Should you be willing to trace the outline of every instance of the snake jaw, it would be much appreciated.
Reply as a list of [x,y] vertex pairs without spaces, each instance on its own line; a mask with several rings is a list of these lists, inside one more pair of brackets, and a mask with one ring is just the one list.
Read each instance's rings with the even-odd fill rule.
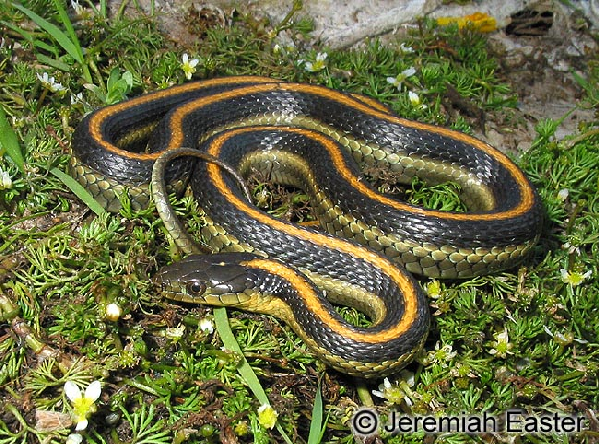
[[238,298],[229,296],[242,294],[248,290],[249,284],[248,269],[243,266],[243,262],[255,257],[251,254],[239,253],[224,253],[211,255],[191,255],[181,261],[162,268],[153,278],[154,283],[162,294],[171,299],[194,303],[214,305],[224,305],[238,303]]

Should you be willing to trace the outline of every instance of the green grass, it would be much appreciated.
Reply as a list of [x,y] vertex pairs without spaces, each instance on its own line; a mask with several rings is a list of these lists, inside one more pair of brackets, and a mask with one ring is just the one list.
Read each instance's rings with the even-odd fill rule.
[[[157,31],[153,19],[106,18],[104,2],[94,11],[86,10],[74,21],[65,15],[63,2],[51,1],[24,2],[25,8],[0,3],[0,23],[5,39],[0,54],[0,288],[0,444],[63,442],[74,426],[71,421],[72,402],[64,396],[63,385],[70,380],[85,388],[92,380],[101,380],[104,388],[83,434],[88,442],[164,443],[195,442],[199,443],[234,442],[304,442],[355,443],[348,425],[353,412],[382,381],[363,384],[329,370],[307,353],[302,341],[275,318],[230,311],[227,321],[221,310],[175,305],[162,300],[149,282],[156,269],[178,257],[153,209],[134,211],[126,204],[120,214],[108,214],[92,207],[62,174],[68,170],[70,136],[83,115],[94,107],[186,80],[180,63],[183,52],[199,60],[193,79],[238,74],[270,75],[279,79],[312,82],[377,98],[403,116],[470,132],[475,119],[445,114],[447,84],[483,112],[509,115],[516,99],[509,86],[496,75],[498,62],[487,53],[485,36],[455,27],[439,28],[424,20],[416,31],[387,45],[373,39],[359,49],[338,51],[304,47],[302,34],[310,30],[310,20],[297,11],[281,24],[257,23],[249,17],[238,16],[228,27],[209,29],[199,42],[186,48],[175,47]],[[585,415],[599,404],[599,285],[596,258],[599,254],[599,147],[596,121],[581,123],[579,131],[559,141],[553,136],[560,121],[540,121],[536,142],[518,161],[539,190],[548,215],[543,234],[532,258],[518,270],[460,282],[421,281],[429,291],[433,322],[425,353],[391,383],[399,382],[396,398],[373,400],[382,416],[393,410],[422,415],[488,411],[496,415],[509,408]],[[414,202],[431,207],[461,210],[453,184],[431,187],[416,181],[402,193]],[[597,107],[599,72],[592,63],[587,76],[576,78],[586,92],[581,106]],[[305,210],[305,196],[278,189],[281,215]],[[176,202],[177,211],[195,229],[203,223],[192,198],[185,197]],[[555,435],[522,436],[521,443],[566,443],[567,437]],[[438,435],[438,442],[485,442],[485,436]],[[279,415],[272,429],[258,409],[268,403]],[[422,434],[384,437],[389,443],[422,442]],[[386,81],[413,67],[417,71],[398,87]],[[578,286],[563,281],[562,271],[589,276]],[[288,47],[274,38],[284,28],[296,44]],[[571,442],[593,442],[597,431],[570,437]],[[111,303],[123,311],[116,321],[105,314]],[[204,319],[215,321],[218,332],[200,329]],[[422,106],[413,106],[407,91],[418,94]],[[342,310],[351,319],[361,319],[353,310]],[[308,72],[302,60],[320,69]],[[400,43],[413,48],[412,52],[401,51]]]

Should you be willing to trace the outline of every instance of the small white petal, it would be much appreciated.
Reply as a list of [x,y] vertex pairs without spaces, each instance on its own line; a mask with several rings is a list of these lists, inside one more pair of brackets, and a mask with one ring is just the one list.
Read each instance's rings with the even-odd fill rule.
[[12,187],[12,180],[8,172],[4,171],[0,169],[0,190],[4,189],[8,189]]
[[416,106],[420,105],[420,97],[415,93],[411,91],[408,94],[409,99],[412,105],[415,106]]
[[75,428],[76,431],[81,431],[87,428],[88,422],[89,421],[85,419],[78,422]]
[[75,383],[71,381],[67,381],[64,386],[64,390],[67,397],[72,401],[74,401],[82,398],[82,394],[80,389]]
[[77,433],[72,433],[67,437],[66,444],[81,444],[83,440],[83,436],[81,434]]
[[564,201],[568,198],[569,194],[569,190],[566,188],[564,188],[559,191],[557,195],[560,200]]
[[101,383],[98,381],[94,381],[86,388],[85,393],[85,398],[95,401],[100,397],[101,393]]
[[199,325],[199,329],[204,332],[209,334],[213,333],[214,329],[214,326],[211,320],[207,318],[204,318],[200,320]]
[[414,51],[414,49],[412,47],[408,46],[403,43],[401,43],[400,46],[400,51],[404,53],[413,53]]
[[386,397],[384,393],[378,390],[372,390],[372,394],[380,398],[384,398],[383,399]]
[[402,71],[401,75],[407,78],[408,77],[412,76],[416,73],[416,69],[412,67],[407,69],[403,71]]
[[112,321],[116,321],[121,317],[122,313],[122,311],[119,305],[115,303],[110,303],[106,305],[105,315],[108,320]]

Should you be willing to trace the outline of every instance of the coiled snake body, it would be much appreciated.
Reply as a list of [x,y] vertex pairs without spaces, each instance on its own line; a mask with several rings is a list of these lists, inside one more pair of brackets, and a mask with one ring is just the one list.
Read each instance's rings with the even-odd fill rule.
[[[429,322],[426,298],[410,273],[437,278],[464,278],[509,268],[521,261],[538,239],[541,221],[539,197],[521,170],[503,154],[479,140],[458,132],[396,117],[376,101],[314,85],[276,82],[262,77],[234,77],[184,84],[97,110],[82,121],[73,138],[73,174],[110,210],[119,208],[118,195],[126,188],[137,206],[148,205],[147,183],[153,182],[156,205],[178,245],[189,254],[197,249],[170,209],[163,183],[179,182],[191,174],[191,187],[207,217],[202,237],[217,255],[192,255],[160,271],[155,278],[166,296],[179,301],[230,306],[276,315],[287,321],[317,355],[336,370],[366,378],[392,373],[409,361],[425,340]],[[279,183],[303,188],[309,196],[323,231],[277,220],[250,203],[231,168],[243,176],[255,168]],[[379,193],[363,179],[362,167],[387,168],[408,184],[415,175],[431,184],[452,181],[460,185],[469,213],[436,211],[412,206]],[[344,320],[334,309],[333,303],[355,306],[372,320],[370,327],[357,327]],[[215,161],[189,161],[198,153]]]

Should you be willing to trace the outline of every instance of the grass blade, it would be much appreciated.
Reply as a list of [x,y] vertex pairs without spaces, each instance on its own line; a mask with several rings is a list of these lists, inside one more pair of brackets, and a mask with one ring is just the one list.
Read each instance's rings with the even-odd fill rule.
[[63,172],[57,168],[53,168],[49,172],[58,178],[97,215],[107,212],[93,197],[82,185],[69,175]]
[[[224,347],[237,353],[242,357],[242,361],[236,370],[244,379],[253,393],[261,404],[271,404],[255,373],[243,356],[243,353],[230,327],[226,310],[224,307],[216,307],[213,311],[214,319],[216,328],[223,342]],[[280,424],[277,422],[276,427],[279,432],[287,444],[293,444],[291,440],[287,435]]]
[[318,444],[321,442],[326,426],[328,419],[323,422],[323,404],[321,390],[321,384],[319,380],[315,401],[312,412],[312,419],[310,425],[309,434],[307,444]]
[[9,122],[3,107],[0,105],[0,154],[6,153],[17,166],[22,174],[24,171],[24,157],[17,136],[14,131]]
[[69,36],[62,31],[56,26],[34,12],[18,4],[13,4],[14,7],[24,13],[39,26],[52,36],[66,52],[78,62],[83,65],[84,62],[81,48],[74,44],[69,37]]
[[77,51],[80,55],[83,61],[83,52],[79,43],[79,41],[71,22],[71,21],[66,11],[59,0],[54,0],[54,4],[59,16],[62,23],[65,28],[67,33],[70,40],[76,48]]

